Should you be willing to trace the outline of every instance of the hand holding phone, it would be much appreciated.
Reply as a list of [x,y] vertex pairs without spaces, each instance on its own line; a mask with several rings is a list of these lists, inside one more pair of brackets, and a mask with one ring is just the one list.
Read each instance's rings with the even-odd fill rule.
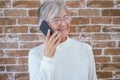
[[42,24],[40,25],[40,29],[44,34],[46,37],[48,30],[50,30],[50,35],[51,35],[55,32],[53,30],[46,21],[42,21]]

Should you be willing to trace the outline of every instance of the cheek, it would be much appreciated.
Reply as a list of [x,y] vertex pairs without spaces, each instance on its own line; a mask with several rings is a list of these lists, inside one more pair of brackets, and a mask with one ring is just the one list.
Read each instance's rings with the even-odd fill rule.
[[67,24],[67,30],[69,34],[70,28],[70,24]]

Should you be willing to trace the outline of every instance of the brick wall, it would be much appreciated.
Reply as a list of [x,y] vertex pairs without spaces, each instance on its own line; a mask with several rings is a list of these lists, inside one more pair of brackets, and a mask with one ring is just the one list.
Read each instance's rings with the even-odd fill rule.
[[[75,38],[79,40],[79,41],[83,41],[88,43],[93,47],[93,51],[95,56],[96,65],[97,73],[99,80],[120,80],[120,0],[65,0],[66,4],[68,5],[70,10],[69,14],[73,17],[71,25],[70,36],[71,38]],[[27,68],[28,60],[27,62],[28,56],[28,50],[43,43],[44,38],[43,34],[39,31],[39,28],[37,24],[37,10],[39,5],[41,4],[39,0],[0,0],[0,80],[28,80],[28,66]]]

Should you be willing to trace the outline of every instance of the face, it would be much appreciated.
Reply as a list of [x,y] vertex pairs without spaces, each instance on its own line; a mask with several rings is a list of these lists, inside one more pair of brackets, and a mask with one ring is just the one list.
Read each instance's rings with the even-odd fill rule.
[[65,41],[67,38],[70,28],[70,20],[71,22],[70,16],[68,16],[67,12],[64,10],[59,13],[61,14],[59,14],[49,22],[54,30],[55,31],[59,32],[61,38],[61,42]]

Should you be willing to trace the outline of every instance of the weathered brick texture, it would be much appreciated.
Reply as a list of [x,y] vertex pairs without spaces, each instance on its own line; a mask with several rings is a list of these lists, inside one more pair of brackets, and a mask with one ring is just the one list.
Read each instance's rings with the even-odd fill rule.
[[[69,9],[69,13],[68,13],[72,18],[71,27],[69,36],[78,40],[81,41],[85,42],[89,44],[93,47],[93,51],[95,58],[96,67],[97,73],[99,80],[120,80],[120,0],[64,0]],[[45,37],[41,32],[39,29],[37,14],[37,12],[38,8],[41,4],[40,0],[0,0],[0,80],[29,80],[28,67],[28,53],[30,49],[43,43]]]

